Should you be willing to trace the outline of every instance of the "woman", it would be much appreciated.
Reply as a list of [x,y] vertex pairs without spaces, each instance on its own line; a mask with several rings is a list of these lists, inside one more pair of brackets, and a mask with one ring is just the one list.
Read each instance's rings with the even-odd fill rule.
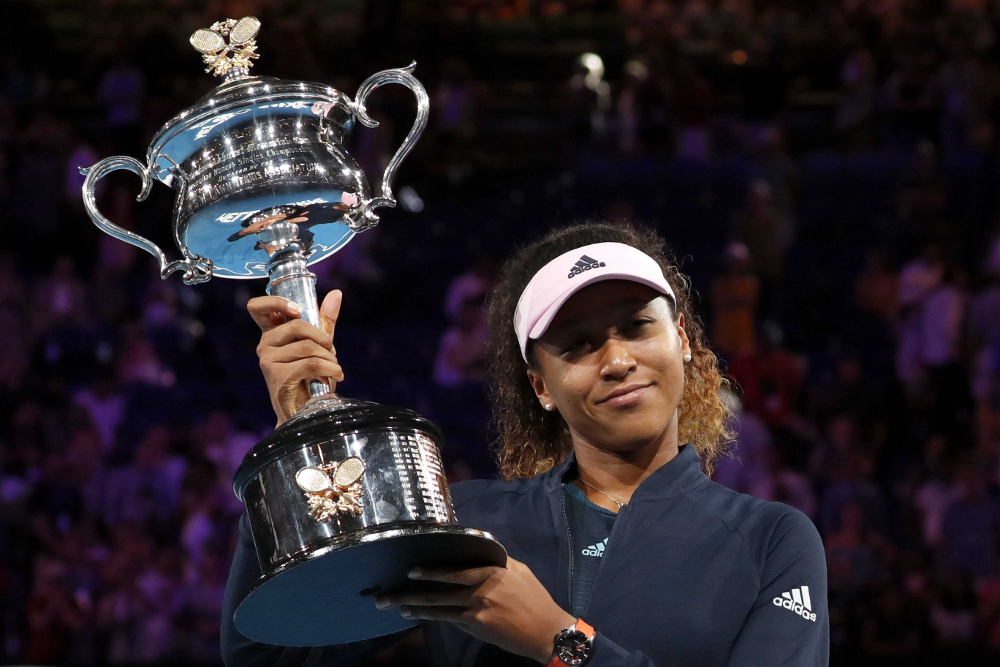
[[[823,546],[812,522],[797,509],[730,491],[706,477],[732,435],[725,424],[730,415],[718,393],[724,382],[691,308],[688,281],[664,253],[662,239],[652,232],[621,225],[586,223],[553,231],[508,261],[490,303],[490,353],[494,408],[501,434],[499,462],[504,479],[458,482],[450,487],[456,514],[461,524],[491,532],[509,551],[508,565],[450,572],[423,566],[412,577],[463,584],[444,593],[388,595],[377,603],[423,622],[427,647],[435,665],[585,664],[595,666],[828,665],[829,628],[826,607],[826,572]],[[344,378],[332,348],[332,334],[340,306],[340,292],[332,292],[321,305],[326,332],[296,320],[291,304],[271,296],[251,300],[247,307],[264,332],[258,350],[279,423],[289,418],[308,396],[304,381],[312,377]],[[348,665],[394,638],[312,649],[272,647],[250,641],[234,630],[232,614],[260,573],[245,515],[240,521],[241,536],[227,588],[222,645],[227,665]]]

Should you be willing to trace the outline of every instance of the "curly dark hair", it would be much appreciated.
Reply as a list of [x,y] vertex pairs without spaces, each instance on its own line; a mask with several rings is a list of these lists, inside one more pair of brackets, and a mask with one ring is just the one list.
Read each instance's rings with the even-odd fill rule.
[[[490,394],[494,417],[500,437],[495,452],[502,476],[508,480],[538,475],[560,463],[573,449],[569,430],[561,415],[543,410],[527,377],[528,366],[522,357],[513,325],[514,313],[521,294],[534,274],[552,259],[577,247],[600,242],[618,242],[637,248],[657,261],[676,296],[678,313],[683,313],[693,361],[684,364],[685,382],[678,414],[678,442],[692,442],[700,458],[702,469],[710,476],[716,462],[735,438],[730,426],[733,414],[719,392],[730,384],[720,373],[716,356],[707,345],[702,326],[691,305],[690,279],[682,273],[662,238],[653,230],[627,223],[612,224],[600,221],[585,221],[554,230],[519,251],[502,266],[499,283],[489,297],[489,330],[488,349]],[[532,368],[537,368],[533,346],[529,341],[528,356]]]

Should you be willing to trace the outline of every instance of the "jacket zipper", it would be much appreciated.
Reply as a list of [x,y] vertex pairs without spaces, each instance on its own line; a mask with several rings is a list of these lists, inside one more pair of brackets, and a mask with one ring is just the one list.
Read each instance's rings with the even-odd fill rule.
[[629,509],[630,505],[626,503],[617,514],[610,533],[607,539],[607,545],[598,565],[594,580],[591,587],[591,593],[588,598],[588,602],[586,606],[580,613],[586,615],[594,598],[594,588],[598,581],[604,563],[609,554],[612,543],[612,539],[622,522],[622,516]]
[[566,510],[566,494],[564,488],[561,495],[563,519],[569,546],[569,567],[568,590],[568,611],[572,614],[573,603],[572,598],[572,587],[574,564],[574,557],[572,537],[568,522],[568,518]]

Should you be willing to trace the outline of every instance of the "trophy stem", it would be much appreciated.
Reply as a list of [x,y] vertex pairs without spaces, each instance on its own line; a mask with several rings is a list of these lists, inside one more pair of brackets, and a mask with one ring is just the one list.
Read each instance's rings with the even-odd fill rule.
[[[318,301],[316,291],[316,277],[307,267],[306,258],[298,241],[293,241],[276,251],[270,258],[266,267],[269,274],[269,282],[266,290],[268,294],[283,297],[299,305],[301,309],[300,319],[321,328]],[[309,380],[310,395],[314,398],[331,394],[329,384],[319,380]]]

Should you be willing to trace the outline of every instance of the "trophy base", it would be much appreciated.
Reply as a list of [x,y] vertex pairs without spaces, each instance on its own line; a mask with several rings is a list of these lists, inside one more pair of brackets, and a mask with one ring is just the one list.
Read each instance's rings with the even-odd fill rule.
[[246,637],[262,643],[287,646],[318,646],[353,642],[391,634],[422,622],[403,618],[397,608],[376,609],[374,599],[377,595],[410,586],[435,583],[409,579],[406,573],[411,566],[457,567],[506,566],[506,550],[488,533],[455,525],[428,526],[399,525],[378,527],[297,555],[288,563],[264,576],[237,608],[234,619],[236,627]]

